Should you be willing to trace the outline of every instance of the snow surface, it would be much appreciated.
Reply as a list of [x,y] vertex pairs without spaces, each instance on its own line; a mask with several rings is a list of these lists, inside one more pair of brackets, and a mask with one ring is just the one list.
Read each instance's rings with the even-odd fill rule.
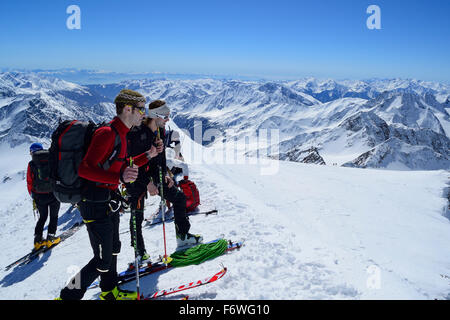
[[[193,144],[183,135],[183,154],[190,164],[190,177],[198,186],[202,202],[201,211],[217,207],[219,215],[191,217],[191,232],[203,234],[205,241],[214,239],[223,234],[226,238],[245,241],[245,246],[240,250],[199,265],[170,270],[141,278],[141,286],[145,294],[202,278],[218,271],[221,263],[228,267],[228,272],[223,279],[213,284],[189,290],[190,299],[449,299],[450,256],[447,247],[450,242],[450,224],[444,190],[449,182],[449,171],[396,171],[322,166],[272,160],[246,159],[243,164],[211,162],[216,150]],[[1,171],[0,192],[2,203],[0,211],[0,299],[54,299],[69,279],[93,257],[85,227],[55,248],[30,264],[7,271],[2,268],[31,250],[35,223],[23,173],[29,158],[24,145],[11,150],[2,150]],[[142,227],[147,249],[153,258],[163,253],[162,225],[151,227]],[[119,270],[135,259],[128,232],[121,235],[122,251],[118,258]],[[68,211],[69,205],[63,204],[60,212],[59,231],[64,230],[80,219],[77,210]],[[176,245],[173,222],[166,225],[168,252],[174,252]],[[144,215],[148,216],[157,209],[159,197],[149,197]],[[129,227],[129,213],[122,215],[120,228],[124,233]],[[83,299],[98,299],[99,288],[87,291]],[[194,151],[203,153],[203,161],[195,161]],[[125,289],[134,289],[135,282],[124,285]],[[263,174],[269,166],[273,174]]]

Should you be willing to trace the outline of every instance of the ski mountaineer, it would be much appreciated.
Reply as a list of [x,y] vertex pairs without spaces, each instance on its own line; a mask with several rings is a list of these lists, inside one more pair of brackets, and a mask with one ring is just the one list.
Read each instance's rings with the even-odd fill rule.
[[[126,158],[127,148],[127,141],[126,136],[132,126],[140,124],[145,114],[145,98],[137,92],[125,89],[120,91],[115,100],[117,116],[110,122],[111,126],[101,127],[95,131],[86,154],[78,169],[79,176],[87,180],[79,206],[80,212],[87,229],[94,256],[70,281],[61,291],[58,300],[80,300],[92,282],[100,275],[101,300],[137,300],[137,293],[117,288],[117,256],[120,251],[121,245],[119,237],[119,212],[111,210],[109,205],[110,193],[117,190],[119,183],[126,183],[136,180],[138,173],[138,167],[148,162],[150,155],[150,150],[134,158],[134,165],[130,167]],[[121,145],[119,156],[106,171],[100,165],[109,159],[113,151],[116,134],[120,135]]]
[[[203,242],[203,236],[189,233],[190,227],[190,223],[186,213],[186,198],[183,192],[174,186],[174,182],[167,172],[166,154],[165,149],[168,144],[167,142],[168,136],[166,135],[165,126],[169,120],[170,110],[165,101],[161,100],[155,100],[149,104],[149,116],[148,125],[154,136],[152,140],[156,140],[158,137],[163,140],[164,149],[159,155],[151,160],[149,174],[152,179],[148,185],[148,190],[151,195],[159,194],[159,188],[154,184],[156,183],[163,186],[163,194],[164,200],[167,200],[173,204],[174,217],[176,233],[177,247],[183,247],[187,245],[193,245]],[[162,170],[162,175],[165,181],[160,181],[159,166]]]
[[[140,263],[151,258],[146,251],[142,233],[142,224],[144,217],[144,208],[145,200],[147,197],[147,187],[151,179],[147,173],[150,169],[149,162],[139,168],[138,178],[133,182],[125,184],[131,211],[130,221],[131,246],[134,247],[136,240],[137,260]],[[147,125],[147,118],[144,118],[141,124],[130,129],[127,135],[128,157],[132,159],[147,149],[154,150],[156,156],[163,151],[162,140],[156,140],[154,145],[151,140],[153,136],[151,131]],[[134,216],[136,220],[134,226],[133,218]],[[136,225],[136,231],[134,229]]]
[[[159,167],[162,169],[163,185],[163,193],[164,201],[167,200],[173,204],[177,246],[180,247],[201,243],[203,239],[202,236],[189,233],[190,227],[190,223],[186,213],[186,198],[183,192],[174,186],[174,182],[168,174],[167,170],[165,152],[166,141],[165,130],[165,125],[169,119],[170,111],[165,102],[161,100],[156,100],[149,104],[149,117],[145,118],[140,126],[133,128],[128,135],[128,143],[130,144],[129,157],[143,152],[141,150],[147,150],[153,145],[157,147],[158,155],[150,160],[145,167],[140,168],[139,179],[143,182],[127,184],[127,190],[130,190],[134,201],[131,201],[131,207],[136,213],[136,226],[138,251],[142,254],[141,259],[149,258],[145,251],[145,246],[142,234],[142,225],[144,209],[144,201],[148,191],[151,196],[159,195],[160,179]],[[132,227],[132,223],[130,220],[131,242],[133,246],[134,234]]]
[[[49,180],[48,153],[43,147],[41,143],[33,143],[30,147],[30,155],[32,156],[32,160],[28,163],[27,172],[27,188],[29,193],[33,200],[33,207],[35,206],[39,214],[39,218],[36,224],[34,232],[34,250],[36,251],[45,246],[50,247],[60,242],[60,238],[56,237],[56,233],[58,221],[58,216],[60,208],[60,203],[55,197],[51,191],[51,188]],[[50,219],[48,227],[46,240],[42,239],[44,226],[48,217],[50,212]],[[44,166],[47,166],[47,170],[45,170]],[[44,163],[41,167],[40,163]]]

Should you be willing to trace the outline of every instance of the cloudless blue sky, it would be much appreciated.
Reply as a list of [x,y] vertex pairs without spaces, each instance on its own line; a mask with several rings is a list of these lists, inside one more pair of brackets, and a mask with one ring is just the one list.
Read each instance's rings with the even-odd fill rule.
[[[0,67],[7,68],[36,69],[80,68],[124,72],[165,72],[240,75],[285,78],[312,76],[321,78],[352,79],[396,77],[450,82],[450,1],[420,0],[308,0],[239,0],[193,0],[189,1],[115,0],[1,0],[0,5]],[[381,8],[381,30],[370,30],[366,27],[367,7],[373,3]],[[81,8],[81,30],[70,30],[65,26],[68,15],[65,10],[72,3]]]

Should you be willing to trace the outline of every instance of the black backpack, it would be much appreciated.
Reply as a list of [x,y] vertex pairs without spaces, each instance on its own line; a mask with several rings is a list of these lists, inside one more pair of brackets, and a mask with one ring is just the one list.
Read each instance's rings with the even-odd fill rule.
[[32,153],[32,160],[30,163],[30,168],[34,174],[33,181],[33,190],[39,193],[48,193],[52,192],[52,185],[50,179],[49,153],[48,150],[40,150]]
[[75,204],[81,201],[83,188],[87,181],[78,176],[78,168],[86,153],[94,133],[99,128],[105,126],[110,126],[115,131],[116,135],[112,154],[102,166],[103,170],[108,170],[112,163],[117,160],[121,149],[121,142],[120,137],[116,129],[109,124],[102,123],[97,125],[90,121],[66,120],[59,125],[52,135],[52,139],[51,146],[49,150],[50,178],[55,196],[61,203],[70,203]]

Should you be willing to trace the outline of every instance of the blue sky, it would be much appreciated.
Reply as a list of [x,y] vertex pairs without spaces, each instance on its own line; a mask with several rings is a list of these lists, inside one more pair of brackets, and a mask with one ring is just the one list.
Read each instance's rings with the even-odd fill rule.
[[[36,69],[80,68],[124,72],[167,72],[235,75],[253,75],[271,78],[290,78],[312,76],[321,78],[354,79],[395,77],[450,82],[450,1],[412,0],[367,1],[363,0],[271,1],[259,0],[198,1],[104,0],[2,0],[0,4],[0,67],[7,68]],[[81,8],[81,30],[68,30],[66,8],[73,3]],[[381,30],[369,30],[366,25],[368,5],[379,5],[381,12]]]

